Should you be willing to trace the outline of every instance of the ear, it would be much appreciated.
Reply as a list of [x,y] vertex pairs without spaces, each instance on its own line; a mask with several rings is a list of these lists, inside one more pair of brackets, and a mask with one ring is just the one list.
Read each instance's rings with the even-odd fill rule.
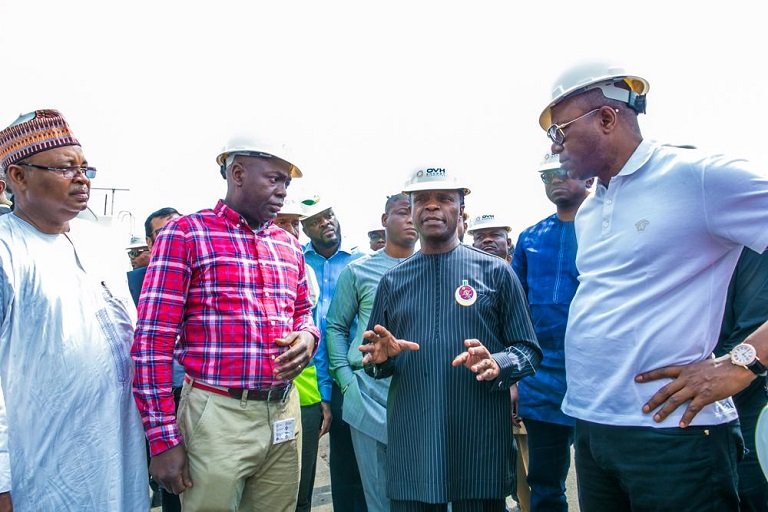
[[236,159],[232,164],[229,169],[229,173],[234,184],[239,187],[243,185],[245,169]]
[[6,170],[6,176],[10,183],[14,193],[22,191],[26,189],[27,184],[26,175],[22,167],[14,164],[11,164]]
[[606,131],[611,131],[615,129],[617,125],[618,121],[618,110],[612,107],[603,106],[599,112],[600,117],[600,121],[602,128]]
[[145,237],[145,241],[149,250],[151,251],[153,243],[153,241],[151,237]]
[[389,216],[387,213],[383,213],[381,217],[381,226],[385,228],[386,228],[387,221]]

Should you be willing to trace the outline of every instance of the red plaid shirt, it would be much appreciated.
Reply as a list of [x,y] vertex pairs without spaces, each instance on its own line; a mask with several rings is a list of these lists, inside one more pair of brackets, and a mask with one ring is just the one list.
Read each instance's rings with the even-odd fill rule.
[[281,229],[270,224],[257,231],[252,230],[240,215],[220,201],[215,208],[180,218],[167,225],[157,239],[144,282],[138,308],[139,317],[132,352],[135,365],[134,395],[148,438],[153,456],[181,443],[182,439],[176,425],[172,389],[172,358],[174,353],[190,377],[224,387],[247,388],[264,388],[284,384],[273,377],[274,358],[286,350],[272,341],[293,331],[308,331],[318,338],[319,332],[313,323],[301,247],[293,237]]

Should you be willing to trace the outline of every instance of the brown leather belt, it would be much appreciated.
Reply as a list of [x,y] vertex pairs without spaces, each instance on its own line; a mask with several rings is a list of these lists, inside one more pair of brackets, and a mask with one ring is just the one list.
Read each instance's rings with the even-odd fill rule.
[[283,401],[287,398],[292,386],[291,384],[275,387],[263,389],[227,388],[212,385],[185,377],[186,381],[191,383],[191,387],[240,400],[268,401],[272,402]]

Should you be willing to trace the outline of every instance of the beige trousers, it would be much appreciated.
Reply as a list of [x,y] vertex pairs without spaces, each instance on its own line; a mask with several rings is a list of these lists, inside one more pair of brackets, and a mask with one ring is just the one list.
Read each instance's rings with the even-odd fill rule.
[[516,427],[513,428],[514,436],[518,446],[516,463],[517,471],[517,495],[519,500],[518,504],[522,512],[530,512],[530,489],[527,483],[528,465],[529,459],[527,441],[527,433],[523,423],[520,428]]
[[[180,494],[184,512],[204,511],[209,512],[249,511],[295,512],[300,475],[301,419],[298,392],[294,386],[285,402],[273,402],[249,400],[245,402],[192,387],[185,381],[177,414],[177,422],[184,439],[193,487]],[[272,431],[275,420],[295,418],[295,440],[273,445]]]

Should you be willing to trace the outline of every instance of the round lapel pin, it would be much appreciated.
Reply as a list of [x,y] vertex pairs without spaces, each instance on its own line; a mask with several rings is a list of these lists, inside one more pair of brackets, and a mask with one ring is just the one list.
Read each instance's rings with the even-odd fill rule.
[[462,280],[462,285],[457,288],[455,292],[455,298],[456,302],[462,306],[470,306],[474,304],[477,298],[477,292],[473,287],[469,285],[468,280]]

